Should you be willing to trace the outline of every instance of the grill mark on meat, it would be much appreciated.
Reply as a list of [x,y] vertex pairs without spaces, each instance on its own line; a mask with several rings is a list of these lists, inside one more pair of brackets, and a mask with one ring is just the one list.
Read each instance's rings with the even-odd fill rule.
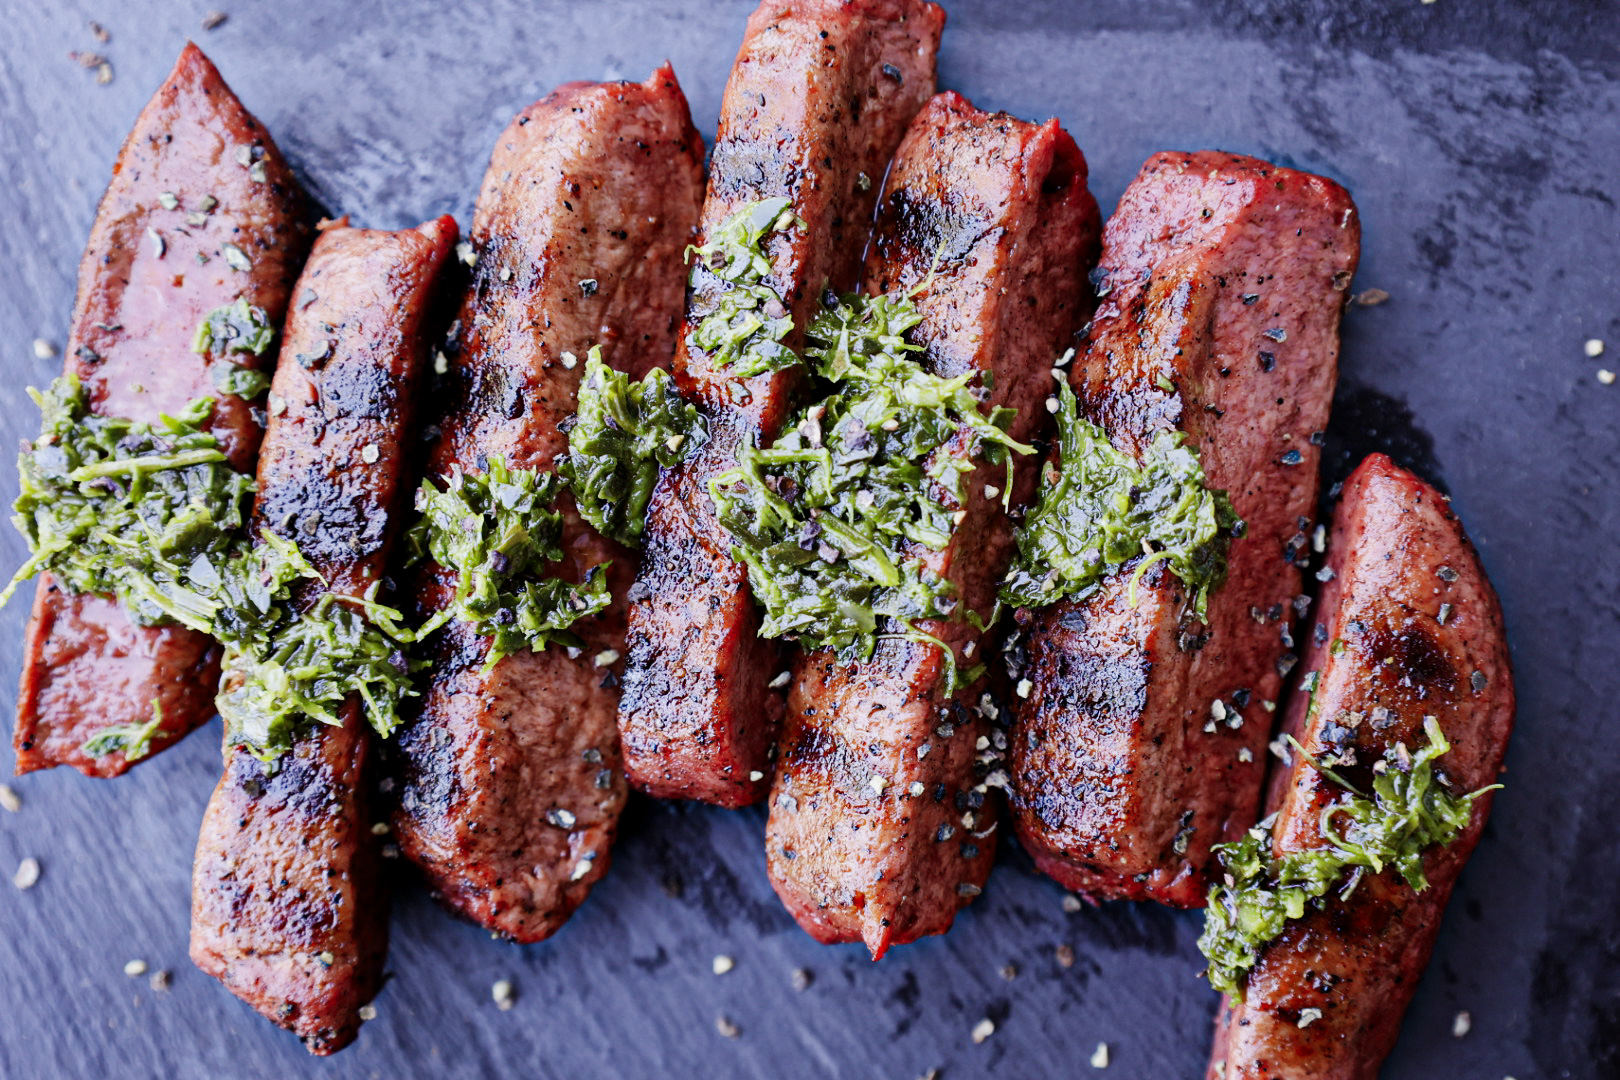
[[[1131,601],[1128,565],[1084,600],[1065,600],[1019,619],[1030,632],[1026,671],[1034,689],[1017,707],[1011,754],[1014,814],[1020,838],[1042,869],[1067,887],[1097,898],[1151,898],[1182,907],[1204,903],[1212,844],[1240,835],[1256,818],[1270,722],[1260,703],[1279,698],[1278,662],[1301,573],[1290,557],[1304,547],[1316,498],[1318,450],[1311,436],[1325,428],[1336,373],[1339,317],[1359,250],[1359,225],[1349,194],[1329,180],[1236,155],[1204,152],[1155,155],[1128,189],[1105,230],[1099,308],[1071,378],[1086,416],[1105,427],[1118,447],[1138,454],[1159,431],[1180,430],[1198,450],[1211,487],[1227,490],[1247,530],[1230,544],[1228,582],[1210,598],[1205,625],[1183,624],[1184,589],[1161,563],[1144,575]],[[1217,698],[1243,722],[1204,730]]]
[[[277,484],[262,486],[255,503],[255,520],[292,540],[313,563],[347,573],[352,562],[374,564],[397,523],[376,511],[380,500],[363,486],[380,472],[399,473],[402,463],[393,459],[402,449],[392,443],[378,445],[377,470],[361,468],[364,436],[374,429],[386,431],[403,411],[401,373],[383,364],[358,365],[325,361],[305,373],[295,361],[282,383],[305,400],[299,426],[308,449],[326,452],[307,455],[277,444],[274,465],[261,461],[261,472],[272,467]],[[371,346],[380,351],[391,343],[365,323],[374,313],[357,308],[336,312],[321,304],[331,318],[316,325],[311,342],[315,351],[360,333],[372,333]],[[334,290],[328,266],[312,266],[300,284],[321,294]],[[350,267],[338,261],[340,248],[358,249],[362,240],[331,235],[327,254],[340,272]],[[364,252],[344,253],[352,264],[363,266]],[[299,328],[310,332],[307,318]],[[340,279],[336,288],[350,285]]]
[[[997,812],[983,781],[992,768],[975,742],[991,733],[980,713],[970,710],[985,682],[948,695],[946,657],[938,646],[888,638],[879,641],[870,660],[841,662],[832,649],[806,654],[797,663],[770,806],[766,853],[773,886],[800,924],[820,942],[864,941],[876,959],[890,946],[944,931],[983,885],[993,861]],[[956,93],[937,95],[914,121],[892,164],[866,269],[866,289],[873,294],[909,292],[939,265],[918,306],[924,319],[912,334],[924,364],[938,375],[992,372],[994,388],[983,408],[1015,407],[1010,435],[1023,442],[1040,436],[1051,420],[1041,401],[1052,391],[1051,365],[1091,310],[1084,275],[1096,257],[1101,224],[1079,148],[1054,120],[1041,126],[978,110]],[[968,608],[986,614],[1014,549],[1011,521],[983,487],[1007,483],[1004,466],[981,464],[964,482],[966,516],[946,550],[912,552],[954,583]],[[965,623],[929,619],[921,625],[956,651],[987,648],[987,638]],[[1019,460],[1013,494],[1027,498],[1036,474],[1034,458]]]
[[[191,335],[209,311],[243,298],[265,310],[273,324],[280,325],[292,285],[312,241],[309,202],[266,129],[247,112],[200,49],[188,44],[167,79],[141,113],[120,151],[81,261],[65,370],[81,377],[93,413],[154,421],[202,396],[215,396],[206,358],[190,353]],[[147,755],[151,757],[212,717],[220,651],[210,637],[183,627],[138,627],[110,597],[69,594],[47,573],[38,584],[25,642],[14,737],[18,773],[68,764],[88,776],[116,777],[132,765],[121,751],[95,758],[82,752],[83,743],[104,727],[147,723],[156,699],[164,716]],[[211,425],[235,468],[252,469],[261,433],[247,402],[228,394],[217,399]],[[233,154],[244,145],[262,153],[265,182],[255,183]],[[253,262],[247,273],[231,269],[221,254],[225,242],[236,244]],[[186,223],[207,195],[219,200],[202,229]],[[151,228],[164,238],[164,252],[159,256],[146,234]],[[164,191],[177,196],[177,209],[165,210],[158,201]],[[244,353],[234,359],[254,367],[262,360]]]
[[[387,933],[387,897],[380,882],[378,839],[371,834],[370,776],[374,747],[359,698],[353,696],[341,709],[342,726],[314,725],[271,771],[245,749],[226,745],[224,774],[205,812],[194,869],[191,956],[195,963],[270,1020],[294,1032],[317,1054],[330,1054],[354,1040],[361,1008],[380,988]],[[337,228],[322,233],[299,284],[318,298],[291,314],[273,388],[287,408],[270,418],[259,465],[254,527],[295,541],[335,593],[360,596],[383,571],[407,502],[409,438],[418,381],[425,364],[432,293],[457,237],[456,223],[449,216],[397,233]],[[307,371],[294,357],[319,351],[319,342],[330,342],[329,360]],[[375,461],[365,462],[366,447],[377,449]]]
[[[1372,455],[1348,479],[1334,526],[1330,564],[1335,573],[1318,602],[1319,627],[1303,665],[1319,673],[1316,714],[1307,720],[1308,695],[1295,694],[1286,724],[1313,756],[1353,748],[1357,764],[1342,769],[1362,791],[1370,790],[1371,765],[1399,741],[1412,748],[1424,745],[1423,717],[1435,715],[1453,749],[1436,766],[1454,792],[1465,793],[1492,783],[1500,772],[1516,701],[1498,601],[1457,518],[1439,492],[1381,455]],[[1450,893],[1486,822],[1489,795],[1476,800],[1472,820],[1455,843],[1424,856],[1429,889],[1417,894],[1394,873],[1364,877],[1347,901],[1334,897],[1324,909],[1310,911],[1264,950],[1248,977],[1244,1004],[1221,1009],[1209,1076],[1240,1080],[1375,1080],[1428,961]],[[1296,755],[1292,767],[1276,770],[1268,809],[1279,811],[1273,839],[1277,855],[1322,845],[1319,812],[1343,793]],[[1300,1028],[1300,1014],[1307,1008],[1321,1009],[1321,1017]],[[1484,687],[1474,689],[1474,671],[1483,673]],[[1442,625],[1440,605],[1450,605]],[[1346,646],[1334,656],[1332,641]]]
[[[666,64],[643,83],[568,84],[520,114],[498,142],[478,202],[471,236],[479,257],[451,345],[450,402],[429,465],[436,480],[457,465],[470,472],[497,453],[519,468],[550,469],[567,444],[558,424],[574,412],[587,349],[601,342],[606,362],[637,377],[670,361],[681,312],[684,249],[693,237],[701,198],[703,146],[673,72]],[[416,717],[400,735],[401,789],[394,822],[401,849],[420,866],[447,907],[518,942],[540,941],[557,930],[608,868],[611,843],[627,793],[619,753],[616,681],[623,662],[597,667],[595,656],[625,650],[623,597],[634,575],[634,554],[593,532],[565,496],[562,575],[577,582],[594,565],[606,563],[615,604],[574,626],[586,647],[573,655],[561,647],[508,655],[487,673],[488,640],[453,622],[426,645],[433,667]],[[423,612],[441,609],[454,593],[453,576],[431,567],[419,576],[415,600]],[[589,296],[578,283],[597,280]],[[580,361],[565,367],[565,351]]]
[[[784,695],[766,686],[785,662],[779,643],[759,638],[760,616],[748,592],[745,569],[731,558],[731,540],[715,518],[707,480],[733,465],[741,444],[774,440],[792,405],[801,373],[793,369],[738,380],[683,339],[673,365],[677,383],[708,415],[711,439],[690,460],[662,474],[649,506],[647,538],[639,583],[645,596],[630,607],[627,669],[619,719],[629,776],[636,786],[657,796],[692,798],[735,808],[765,796]],[[937,6],[917,0],[767,0],[752,14],[726,90],[701,224],[705,234],[751,200],[788,196],[808,228],[771,236],[765,247],[773,266],[767,282],[780,294],[796,326],[786,343],[796,349],[825,291],[854,289],[880,180],[906,126],[933,92],[935,55],[945,15]],[[701,292],[688,297],[686,331],[694,330],[708,301]]]

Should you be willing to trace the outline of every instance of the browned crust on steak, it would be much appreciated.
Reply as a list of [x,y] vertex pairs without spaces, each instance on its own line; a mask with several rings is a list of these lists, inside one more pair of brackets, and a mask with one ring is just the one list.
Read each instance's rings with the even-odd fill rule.
[[[681,309],[684,247],[692,240],[701,199],[703,146],[672,70],[666,65],[643,83],[568,84],[523,112],[503,134],[487,172],[471,232],[478,265],[462,307],[452,363],[453,399],[432,457],[431,474],[479,470],[482,455],[502,454],[513,467],[548,470],[567,444],[558,424],[574,412],[587,349],[600,342],[606,363],[637,376],[670,362]],[[611,843],[627,793],[618,750],[617,682],[624,642],[623,597],[634,575],[634,554],[595,533],[564,500],[563,576],[578,582],[591,567],[606,563],[615,604],[574,626],[586,648],[517,652],[485,672],[489,640],[454,622],[430,642],[431,675],[417,718],[401,735],[402,783],[395,823],[401,848],[420,866],[445,905],[490,929],[524,943],[547,938],[567,919],[609,867]],[[422,575],[417,601],[425,611],[442,609],[454,589],[450,576],[431,568]],[[579,286],[587,278],[597,282],[593,295]]]
[[[629,611],[629,659],[619,720],[630,778],[637,787],[657,796],[691,798],[734,808],[760,800],[768,791],[770,762],[784,706],[783,694],[767,686],[784,663],[777,643],[757,637],[761,619],[748,592],[745,569],[731,557],[731,540],[714,515],[707,480],[734,465],[739,446],[772,441],[791,407],[801,372],[796,369],[737,379],[684,339],[674,361],[677,383],[710,417],[710,442],[689,460],[663,474],[651,501],[640,583],[645,594]],[[796,328],[786,344],[796,348],[825,291],[854,289],[879,183],[907,125],[934,90],[934,65],[944,14],[937,6],[917,0],[765,0],[751,17],[725,95],[702,220],[705,234],[752,200],[788,196],[807,227],[774,236],[766,246],[773,265],[768,283],[780,293]],[[688,298],[687,333],[695,330],[710,302],[701,288]]]
[[[1073,381],[1085,415],[1105,428],[1116,445],[1136,454],[1160,431],[1180,430],[1198,450],[1211,487],[1226,490],[1248,530],[1230,545],[1228,582],[1210,598],[1205,626],[1183,623],[1184,589],[1159,563],[1132,592],[1133,561],[1087,598],[1051,604],[1033,619],[1026,675],[1033,689],[1018,707],[1011,759],[1017,833],[1040,867],[1066,886],[1097,898],[1151,898],[1182,907],[1204,903],[1212,844],[1238,835],[1256,819],[1271,718],[1263,704],[1279,697],[1279,659],[1300,579],[1289,540],[1304,545],[1316,499],[1319,434],[1326,425],[1336,374],[1340,312],[1359,253],[1359,222],[1347,192],[1324,178],[1227,153],[1155,155],[1127,190],[1105,231],[1100,306]],[[1207,730],[1216,698],[1227,704],[1227,720]]]
[[[1412,749],[1425,745],[1424,717],[1435,716],[1453,749],[1437,761],[1437,773],[1459,795],[1493,783],[1501,770],[1516,701],[1499,603],[1459,522],[1444,496],[1379,454],[1363,462],[1346,484],[1332,536],[1330,565],[1336,574],[1320,598],[1318,627],[1302,667],[1320,674],[1312,713],[1308,693],[1296,693],[1288,708],[1288,725],[1312,757],[1355,755],[1338,769],[1362,791],[1370,790],[1372,765],[1399,741]],[[1209,1076],[1236,1080],[1375,1080],[1432,951],[1444,910],[1460,871],[1478,841],[1491,806],[1489,794],[1476,800],[1470,824],[1454,843],[1425,854],[1429,889],[1417,894],[1394,872],[1362,879],[1347,901],[1336,898],[1289,925],[1283,936],[1266,948],[1247,978],[1244,1003],[1221,1010]],[[1277,811],[1273,848],[1278,855],[1321,846],[1320,812],[1345,794],[1295,753],[1291,768],[1282,770],[1268,807]],[[1301,1012],[1319,1008],[1320,1018],[1300,1027]]]
[[[945,931],[983,886],[993,861],[998,804],[985,779],[999,766],[1000,750],[976,745],[979,738],[1004,740],[977,708],[979,685],[948,693],[946,656],[938,646],[889,637],[878,642],[871,659],[841,662],[833,649],[804,654],[796,665],[770,806],[766,853],[773,886],[803,928],[822,942],[864,941],[876,960],[891,946]],[[1091,309],[1084,275],[1096,257],[1102,223],[1079,148],[1055,120],[1039,125],[977,110],[957,93],[937,95],[915,120],[892,163],[865,272],[865,289],[874,294],[906,293],[936,271],[917,303],[923,320],[911,335],[927,368],[946,377],[981,371],[994,376],[983,408],[1014,407],[1011,437],[1027,443],[1051,425],[1043,400],[1054,391],[1053,365]],[[1006,487],[1006,467],[981,462],[965,479],[965,516],[945,550],[911,552],[955,585],[965,609],[988,616],[1013,549],[1011,520],[985,487]],[[948,644],[965,668],[983,660],[988,638],[964,621],[924,620],[920,628]],[[1019,458],[1013,497],[1028,497],[1036,461]]]
[[[268,1019],[296,1033],[314,1054],[329,1054],[352,1042],[360,1023],[358,1011],[380,988],[387,936],[388,899],[380,883],[379,839],[371,834],[370,781],[371,735],[358,697],[342,708],[343,726],[314,725],[271,770],[246,750],[226,742],[224,775],[207,805],[194,866],[191,958]],[[414,230],[388,232],[335,228],[321,235],[299,284],[272,390],[279,403],[272,408],[259,466],[254,527],[294,540],[335,593],[360,596],[381,575],[402,518],[416,387],[425,364],[431,294],[457,237],[456,223],[448,215]]]
[[[83,255],[65,370],[79,375],[94,413],[153,421],[215,391],[206,359],[189,351],[193,333],[209,311],[244,297],[279,325],[311,240],[307,199],[267,131],[239,102],[201,51],[188,43],[167,80],[141,113],[120,152]],[[104,727],[147,723],[157,700],[164,718],[149,747],[154,755],[211,717],[220,652],[209,637],[182,627],[137,627],[110,597],[67,594],[48,573],[40,578],[25,642],[14,738],[18,773],[67,764],[90,776],[117,776],[131,766],[121,751],[95,758],[83,753],[83,744]],[[247,402],[228,394],[217,399],[211,426],[238,469],[252,469],[261,433]],[[265,181],[256,182],[234,156],[240,146],[261,149]],[[224,243],[233,243],[253,261],[249,272],[234,271],[222,256]],[[203,227],[186,223],[207,195],[219,200]],[[175,194],[178,207],[164,210],[159,195]],[[246,353],[236,358],[251,366],[260,360]]]

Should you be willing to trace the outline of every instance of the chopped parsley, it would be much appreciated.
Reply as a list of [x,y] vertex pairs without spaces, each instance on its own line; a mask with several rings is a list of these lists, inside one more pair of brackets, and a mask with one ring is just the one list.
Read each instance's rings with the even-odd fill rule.
[[807,329],[806,359],[831,392],[802,412],[770,447],[743,446],[736,467],[711,479],[709,488],[720,522],[733,536],[735,557],[746,565],[753,594],[765,609],[762,635],[795,637],[807,648],[833,648],[848,655],[870,656],[885,617],[899,623],[905,636],[933,641],[915,625],[919,619],[980,618],[960,609],[954,586],[922,565],[921,551],[943,549],[951,538],[966,499],[963,486],[977,459],[1002,460],[1008,451],[1033,452],[1006,435],[1009,409],[986,418],[971,387],[973,373],[947,379],[928,372],[910,355],[920,350],[903,336],[922,319],[911,297],[866,297],[850,295],[821,313]]
[[[372,725],[385,735],[397,724],[397,703],[409,690],[401,645],[412,637],[397,624],[398,614],[375,603],[322,594],[303,615],[291,611],[293,586],[319,577],[293,543],[267,533],[255,547],[244,526],[254,480],[230,467],[213,434],[205,428],[214,402],[206,397],[154,425],[90,413],[79,379],[68,374],[43,393],[31,391],[43,414],[41,435],[18,458],[22,484],[14,519],[32,554],[0,597],[2,603],[22,580],[49,571],[68,592],[112,595],[139,625],[179,624],[217,638],[226,648],[226,680],[218,704],[232,738],[269,762],[291,746],[302,718],[336,724],[335,706],[351,691],[362,695]],[[93,735],[83,748],[95,757],[120,750],[132,761],[146,754],[162,721],[154,705],[154,720],[142,725],[115,725]]]
[[133,763],[147,756],[151,751],[152,739],[161,728],[163,716],[160,703],[156,698],[151,702],[153,713],[152,719],[143,724],[112,725],[102,728],[82,744],[81,751],[91,757],[98,758],[122,751],[127,762]]
[[232,354],[263,355],[273,341],[276,331],[265,310],[249,304],[245,298],[240,298],[232,304],[216,308],[208,314],[196,329],[191,346],[192,352],[216,357],[216,362],[209,367],[213,385],[222,394],[231,394],[246,399],[255,398],[269,387],[271,378],[269,373],[253,368],[245,367],[229,359]]
[[1428,745],[1409,755],[1402,746],[1386,752],[1382,771],[1375,771],[1372,797],[1362,795],[1326,766],[1306,756],[1311,765],[1345,789],[1350,795],[1323,808],[1318,826],[1326,846],[1273,856],[1270,820],[1250,830],[1242,840],[1214,847],[1226,879],[1212,887],[1199,946],[1206,958],[1212,987],[1241,1001],[1247,972],[1257,963],[1261,950],[1311,907],[1321,907],[1330,890],[1347,899],[1364,873],[1393,869],[1417,892],[1428,887],[1422,860],[1427,849],[1452,843],[1469,824],[1474,800],[1499,784],[1460,797],[1447,789],[1436,776],[1433,762],[1451,749],[1435,718],[1424,719]]
[[2,604],[22,580],[49,571],[68,592],[114,595],[139,625],[178,623],[208,633],[219,605],[215,589],[221,570],[237,551],[254,480],[232,468],[206,424],[214,402],[205,397],[155,424],[91,414],[84,389],[75,375],[65,375],[43,393],[29,390],[42,412],[41,434],[19,457],[21,491],[14,505],[16,526],[28,542],[31,555],[0,595]]
[[264,309],[249,304],[245,298],[240,298],[232,304],[217,308],[210,312],[196,328],[191,346],[193,352],[206,355],[225,356],[234,353],[249,353],[262,356],[275,337],[275,328]]
[[580,640],[568,629],[576,619],[602,611],[611,601],[603,565],[591,568],[580,585],[542,576],[548,564],[561,560],[562,516],[552,505],[564,482],[556,473],[509,468],[503,458],[490,456],[484,473],[453,472],[442,490],[426,479],[417,493],[417,509],[423,514],[408,536],[414,558],[427,555],[458,578],[453,602],[418,632],[423,636],[452,618],[461,619],[492,641],[487,666],[492,666],[503,656],[524,649],[543,651],[550,642],[578,648]]
[[690,341],[707,354],[715,367],[726,368],[740,378],[792,367],[799,359],[784,342],[793,329],[792,319],[780,295],[765,280],[772,266],[762,247],[767,236],[805,225],[792,211],[790,198],[758,200],[744,206],[724,221],[704,245],[687,247],[687,258],[693,265],[690,283],[696,306],[704,313]]
[[675,465],[707,438],[707,429],[696,408],[680,397],[667,371],[654,368],[639,383],[601,362],[599,348],[591,349],[579,390],[577,413],[565,422],[570,450],[558,469],[571,488],[580,514],[600,532],[630,547],[640,547],[645,524],[645,513],[661,466]]
[[271,385],[271,375],[267,372],[229,362],[218,362],[210,366],[209,372],[212,384],[221,395],[228,394],[247,400],[255,399],[266,391]]
[[287,601],[287,585],[294,579],[308,578],[314,572],[292,543],[267,533],[260,548],[264,577],[275,591],[275,603],[239,634],[222,635],[226,648],[220,694],[216,703],[231,740],[270,763],[289,750],[308,722],[341,725],[340,708],[352,693],[362,699],[368,724],[382,737],[389,737],[400,723],[399,706],[406,697],[416,696],[410,677],[415,668],[404,651],[416,636],[401,624],[400,612],[376,602],[376,583],[362,599],[323,592],[305,611],[294,613]]
[[1104,430],[1081,416],[1074,391],[1064,381],[1059,387],[1060,459],[1046,463],[1040,495],[1016,533],[1018,555],[1001,587],[1001,599],[1014,607],[1040,607],[1065,597],[1088,595],[1104,579],[1134,558],[1145,555],[1131,578],[1133,597],[1135,583],[1153,564],[1162,561],[1191,591],[1190,611],[1202,618],[1209,595],[1225,581],[1227,540],[1242,527],[1225,492],[1209,489],[1197,454],[1178,431],[1156,435],[1140,463],[1111,445]]

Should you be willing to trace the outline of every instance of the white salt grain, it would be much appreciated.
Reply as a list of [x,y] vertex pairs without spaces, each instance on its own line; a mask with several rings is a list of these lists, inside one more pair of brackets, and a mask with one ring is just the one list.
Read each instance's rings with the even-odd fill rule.
[[37,859],[31,857],[22,859],[13,878],[13,885],[20,890],[26,890],[32,888],[39,880],[41,873],[41,866]]

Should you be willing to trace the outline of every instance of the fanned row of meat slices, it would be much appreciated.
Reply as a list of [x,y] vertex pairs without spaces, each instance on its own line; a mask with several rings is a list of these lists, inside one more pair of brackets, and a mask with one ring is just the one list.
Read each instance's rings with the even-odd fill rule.
[[[358,597],[386,579],[395,605],[423,619],[453,602],[455,574],[430,563],[397,572],[417,478],[479,473],[497,456],[514,469],[555,470],[590,349],[633,378],[664,367],[707,422],[707,442],[657,477],[640,553],[599,535],[562,496],[565,581],[605,564],[612,603],[574,625],[582,646],[492,656],[490,640],[455,618],[428,640],[418,690],[386,770],[357,696],[336,725],[311,724],[274,766],[229,743],[196,854],[191,953],[197,964],[320,1054],[346,1046],[381,981],[388,908],[377,870],[383,820],[447,907],[516,942],[552,935],[605,872],[628,788],[734,808],[767,799],[771,883],[800,924],[821,942],[864,942],[872,955],[945,929],[984,886],[1005,823],[1044,872],[1083,896],[1202,907],[1226,875],[1220,852],[1256,826],[1274,758],[1265,829],[1273,858],[1327,846],[1324,827],[1375,761],[1415,750],[1436,721],[1452,747],[1439,776],[1456,793],[1487,787],[1500,770],[1514,702],[1498,603],[1445,497],[1379,455],[1344,484],[1311,628],[1303,622],[1322,444],[1336,377],[1339,321],[1359,253],[1359,220],[1347,192],[1324,178],[1223,152],[1163,153],[1148,161],[1103,229],[1082,153],[1064,128],[985,112],[934,85],[943,11],[919,0],[767,0],[751,17],[727,88],[705,186],[703,144],[668,66],[641,83],[569,83],[519,114],[497,142],[466,245],[448,216],[398,233],[320,222],[274,143],[191,45],[126,141],[82,263],[68,362],[97,414],[151,420],[215,393],[212,428],[237,469],[258,468],[252,535],[293,542],[336,594]],[[864,657],[760,636],[761,614],[708,492],[744,448],[775,441],[809,388],[802,364],[741,376],[696,343],[712,298],[686,289],[686,257],[743,209],[778,198],[797,224],[764,240],[765,275],[796,353],[811,319],[842,292],[917,297],[911,356],[925,371],[972,385],[984,414],[1011,409],[1010,439],[1055,448],[1059,384],[1127,459],[1177,434],[1232,509],[1225,575],[1198,614],[1190,587],[1149,549],[1072,596],[983,623],[951,616],[887,627]],[[1467,800],[1461,835],[1422,854],[1428,887],[1419,892],[1391,867],[1323,900],[1259,945],[1219,1020],[1211,1077],[1371,1078],[1392,1044],[1453,884],[1488,813],[1489,794]],[[98,728],[161,716],[154,752],[212,716],[221,648],[192,629],[136,626],[110,598],[71,594],[45,575],[30,624],[15,738],[20,772],[64,764],[96,777],[121,774],[132,761],[82,750]],[[1023,511],[1064,464],[1056,450],[992,464],[967,435],[953,443],[966,481],[948,544],[912,552],[972,612],[993,612]],[[188,339],[207,312],[245,298],[281,328],[269,411],[217,392]],[[957,663],[1001,657],[959,681]]]

